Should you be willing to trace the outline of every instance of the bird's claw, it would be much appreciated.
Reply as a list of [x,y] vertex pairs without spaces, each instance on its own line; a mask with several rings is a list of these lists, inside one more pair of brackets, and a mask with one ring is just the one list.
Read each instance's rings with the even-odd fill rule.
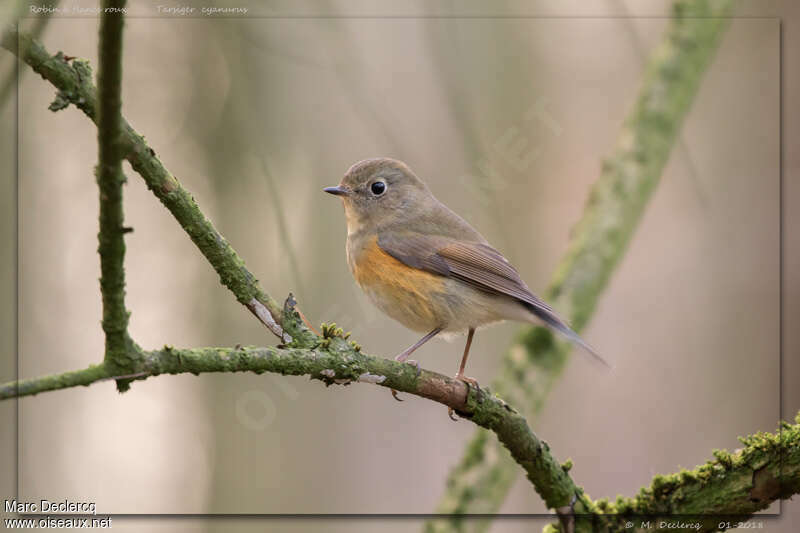
[[407,355],[404,353],[394,357],[395,361],[403,362],[415,367],[416,371],[417,378],[421,373],[421,368],[420,364],[417,360],[411,359],[406,359]]
[[[464,375],[458,372],[453,379],[463,382],[469,388],[473,386],[478,394],[478,402],[482,402],[482,391],[477,380],[473,378]],[[454,415],[455,411],[452,407],[448,407],[448,415],[452,421],[457,421],[457,419]]]
[[482,391],[477,380],[473,378],[466,376],[462,374],[456,374],[453,379],[461,381],[469,387],[471,386],[475,388],[479,395]]
[[400,402],[405,401],[399,397],[398,394],[397,390],[393,389],[391,389],[391,393],[395,400],[399,401]]

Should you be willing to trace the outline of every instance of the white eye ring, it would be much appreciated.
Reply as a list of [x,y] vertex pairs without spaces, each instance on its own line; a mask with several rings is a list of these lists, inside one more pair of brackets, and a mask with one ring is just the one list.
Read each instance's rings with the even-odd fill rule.
[[370,190],[374,196],[380,196],[384,194],[387,190],[387,186],[385,182],[380,180],[373,182],[370,186]]

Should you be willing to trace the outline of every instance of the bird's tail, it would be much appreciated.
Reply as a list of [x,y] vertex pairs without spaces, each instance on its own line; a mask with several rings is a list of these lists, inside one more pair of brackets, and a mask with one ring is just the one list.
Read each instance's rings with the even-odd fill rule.
[[593,348],[587,343],[559,317],[548,307],[540,306],[525,302],[526,306],[534,315],[550,328],[558,332],[575,344],[582,348],[595,359],[607,367],[612,368],[610,364]]

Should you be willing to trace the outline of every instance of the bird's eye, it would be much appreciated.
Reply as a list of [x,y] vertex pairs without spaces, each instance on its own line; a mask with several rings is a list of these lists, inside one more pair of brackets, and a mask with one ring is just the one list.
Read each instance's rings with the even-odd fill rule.
[[375,181],[370,187],[372,194],[376,196],[379,196],[385,193],[387,187],[385,182],[381,181]]

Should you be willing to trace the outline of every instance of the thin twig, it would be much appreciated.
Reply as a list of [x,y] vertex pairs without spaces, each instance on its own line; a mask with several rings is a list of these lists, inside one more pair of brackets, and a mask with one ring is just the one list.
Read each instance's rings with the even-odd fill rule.
[[[125,245],[124,239],[123,186],[125,179],[122,169],[122,156],[120,139],[121,115],[122,53],[122,36],[125,0],[104,0],[100,23],[98,84],[98,109],[97,118],[99,162],[95,173],[99,189],[99,231],[98,235],[101,270],[100,286],[103,304],[102,326],[105,333],[105,366],[119,373],[130,369],[137,355],[128,333],[129,314],[125,305],[125,276],[124,267]],[[128,382],[120,379],[117,383],[120,391],[128,390]]]

